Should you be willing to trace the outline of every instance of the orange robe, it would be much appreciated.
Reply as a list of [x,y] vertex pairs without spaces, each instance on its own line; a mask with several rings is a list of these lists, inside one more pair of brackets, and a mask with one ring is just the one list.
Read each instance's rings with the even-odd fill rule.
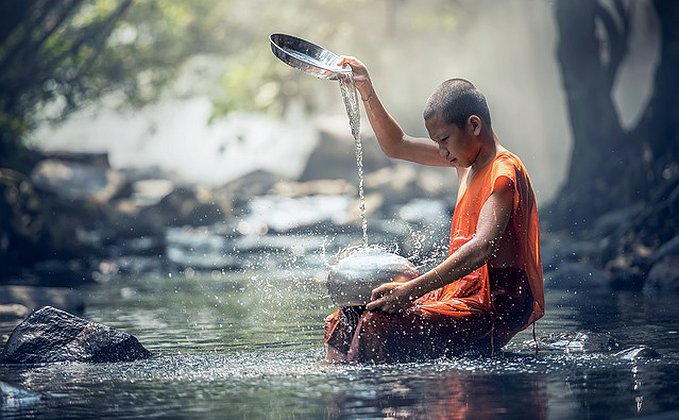
[[[453,217],[450,234],[449,256],[475,235],[481,209],[484,204],[504,177],[514,185],[513,208],[507,228],[516,239],[515,260],[513,267],[523,270],[526,274],[534,301],[532,311],[523,328],[540,318],[544,313],[544,298],[543,279],[539,239],[539,223],[535,195],[526,168],[517,156],[506,150],[497,154],[493,161],[479,171],[458,200]],[[491,292],[488,265],[484,264],[473,272],[421,298],[420,309],[426,313],[435,313],[453,316],[462,316],[479,312],[491,312]]]
[[514,187],[513,206],[506,232],[512,237],[514,262],[512,267],[491,269],[485,264],[467,275],[425,295],[415,301],[413,308],[404,314],[396,315],[344,308],[327,317],[325,342],[339,351],[347,354],[349,360],[381,362],[436,357],[471,349],[485,350],[503,346],[516,334],[544,315],[544,296],[542,270],[539,246],[539,224],[535,196],[526,168],[517,156],[507,151],[501,151],[492,161],[477,172],[464,191],[460,192],[451,224],[449,256],[475,235],[481,209],[494,190],[504,182],[510,181]]

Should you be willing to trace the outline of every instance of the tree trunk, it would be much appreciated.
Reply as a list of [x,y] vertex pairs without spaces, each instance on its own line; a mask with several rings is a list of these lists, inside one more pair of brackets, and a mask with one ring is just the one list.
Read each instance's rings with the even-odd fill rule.
[[[679,2],[671,0],[655,0],[655,5],[660,22],[661,36],[661,51],[659,63],[655,73],[654,90],[651,98],[638,125],[632,132],[631,137],[642,144],[644,170],[635,184],[636,189],[652,192],[666,189],[664,185],[671,183],[679,174],[679,28]],[[648,199],[655,199],[649,195]]]
[[589,226],[597,217],[610,210],[627,206],[642,199],[638,182],[639,174],[644,172],[642,158],[642,143],[636,140],[622,129],[612,98],[612,89],[619,66],[627,52],[627,42],[630,34],[629,11],[621,1],[614,1],[612,8],[604,8],[599,2],[588,0],[559,0],[556,4],[556,16],[559,32],[559,42],[557,52],[573,136],[573,147],[566,181],[546,217],[552,229],[580,230]]

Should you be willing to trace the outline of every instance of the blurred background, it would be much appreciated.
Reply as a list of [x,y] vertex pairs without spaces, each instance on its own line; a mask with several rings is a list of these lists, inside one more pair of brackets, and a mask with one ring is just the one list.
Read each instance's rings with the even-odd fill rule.
[[[337,83],[313,79],[279,62],[271,53],[268,35],[279,31],[306,38],[335,52],[358,57],[368,65],[380,98],[409,134],[426,137],[420,111],[429,94],[443,80],[459,76],[473,81],[488,97],[495,131],[503,143],[522,158],[531,173],[544,225],[544,256],[549,271],[565,258],[557,252],[567,240],[577,263],[592,264],[606,282],[641,289],[662,245],[676,246],[677,124],[676,76],[677,6],[672,1],[424,0],[293,0],[281,3],[258,0],[134,1],[5,1],[0,7],[0,162],[3,192],[0,253],[3,282],[72,284],[59,276],[90,280],[122,265],[111,259],[136,254],[196,270],[198,256],[186,257],[187,228],[202,229],[200,235],[256,235],[260,245],[267,235],[307,232],[321,236],[357,225],[356,172],[353,141]],[[406,251],[415,231],[440,240],[418,245],[417,258],[444,256],[446,231],[455,197],[456,178],[450,169],[421,168],[383,157],[364,116],[362,131],[370,224],[376,242],[391,237]],[[203,255],[209,269],[243,268],[221,244]]]
[[[432,413],[483,418],[504,414],[524,418],[621,418],[672,411],[660,417],[677,418],[679,365],[676,297],[679,281],[679,0],[240,0],[4,0],[0,2],[0,344],[0,418],[24,418],[101,417],[205,417],[205,413],[230,413],[234,417],[432,417]],[[269,34],[287,32],[312,41],[337,53],[356,56],[368,65],[379,97],[409,135],[426,136],[421,113],[429,94],[444,80],[458,76],[474,82],[487,95],[497,136],[527,165],[538,199],[547,309],[537,328],[519,333],[498,357],[439,360],[424,365],[334,366],[322,364],[323,318],[335,308],[322,283],[339,252],[362,243],[355,146],[337,82],[314,79],[278,61],[271,52]],[[382,154],[363,114],[362,136],[368,243],[402,255],[424,271],[446,257],[457,180],[452,168],[426,168],[388,159]],[[107,364],[2,365],[22,337],[60,337],[64,330],[13,335],[35,309],[50,305],[135,335],[155,356],[143,362]],[[52,355],[54,339],[40,339],[45,348],[28,348],[33,355]]]

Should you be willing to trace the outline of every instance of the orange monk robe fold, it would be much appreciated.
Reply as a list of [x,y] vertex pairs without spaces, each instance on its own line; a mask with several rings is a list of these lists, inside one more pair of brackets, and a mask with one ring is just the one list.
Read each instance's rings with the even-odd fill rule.
[[[481,346],[498,348],[505,344],[516,334],[544,315],[544,297],[542,268],[539,247],[539,223],[534,192],[525,167],[518,157],[507,151],[502,151],[488,164],[479,170],[464,191],[460,191],[451,226],[449,256],[475,235],[481,209],[494,190],[504,183],[511,183],[514,190],[512,213],[504,235],[501,252],[511,252],[512,267],[492,268],[485,264],[469,274],[416,300],[412,309],[401,315],[376,314],[360,311],[356,316],[347,316],[338,310],[327,318],[325,342],[355,361],[394,361],[413,358],[413,348],[421,348],[422,340],[429,342],[427,349],[420,351],[423,358],[447,355],[446,346],[453,352]],[[433,331],[425,334],[411,329],[421,329],[425,325]],[[384,338],[392,336],[392,343],[385,343]],[[360,350],[370,348],[370,355]]]
[[[526,168],[517,156],[506,150],[498,154],[491,163],[482,168],[472,180],[466,191],[462,191],[454,212],[450,233],[449,256],[475,235],[481,209],[494,190],[504,182],[511,182],[514,187],[513,210],[505,233],[513,238],[514,268],[523,270],[526,274],[534,301],[532,312],[521,330],[544,315],[544,291],[539,239],[539,222],[535,196]],[[484,264],[476,270],[460,279],[430,293],[419,300],[421,310],[426,313],[438,313],[454,316],[491,311],[491,294],[488,270],[488,265]]]

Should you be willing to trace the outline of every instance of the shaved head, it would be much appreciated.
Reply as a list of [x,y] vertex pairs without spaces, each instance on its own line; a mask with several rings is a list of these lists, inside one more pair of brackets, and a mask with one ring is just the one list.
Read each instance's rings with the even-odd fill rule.
[[481,118],[487,127],[491,127],[491,121],[490,112],[484,95],[470,82],[463,79],[456,78],[444,81],[432,94],[427,101],[423,113],[424,120],[434,117],[436,114],[441,113],[445,121],[450,124],[456,124],[458,128],[462,129],[471,115],[476,115]]

